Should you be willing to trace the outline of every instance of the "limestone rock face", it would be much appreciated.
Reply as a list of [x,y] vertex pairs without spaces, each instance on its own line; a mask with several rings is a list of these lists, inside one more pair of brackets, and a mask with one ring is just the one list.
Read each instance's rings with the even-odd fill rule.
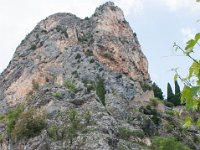
[[[111,2],[107,2],[97,8],[94,14],[89,18],[81,19],[69,13],[58,13],[50,16],[38,23],[31,33],[26,36],[26,37],[17,48],[12,59],[7,68],[0,74],[0,116],[0,136],[0,149],[23,150],[62,150],[66,149],[81,150],[97,150],[130,149],[138,150],[143,149],[147,149],[151,144],[151,136],[159,134],[163,132],[162,125],[156,124],[152,118],[152,114],[155,115],[155,111],[147,110],[144,107],[149,104],[149,98],[154,96],[152,91],[146,91],[142,85],[150,86],[151,81],[148,72],[148,63],[146,58],[141,49],[135,33],[134,33],[125,19],[122,10],[116,6]],[[18,105],[23,105],[23,111],[19,117],[15,117],[12,130],[8,130],[8,119],[1,119],[8,117],[9,111],[15,109]],[[40,114],[44,115],[45,125],[37,120],[32,122]],[[198,148],[198,144],[190,142],[192,148]],[[157,113],[156,116],[162,118],[162,114]],[[164,116],[164,124],[168,118]],[[26,117],[32,113],[34,109],[32,116]],[[148,115],[143,112],[149,112]]]
[[[6,70],[1,75],[0,82],[2,86],[1,95],[2,99],[6,99],[9,105],[15,105],[22,102],[27,94],[32,91],[32,81],[34,80],[38,82],[41,86],[46,84],[50,80],[55,80],[58,84],[62,84],[66,74],[66,69],[69,69],[68,72],[73,72],[77,63],[73,63],[66,60],[67,55],[75,55],[75,53],[93,53],[95,61],[99,62],[109,70],[116,72],[122,73],[137,81],[149,81],[148,66],[147,60],[140,48],[137,38],[124,18],[122,10],[114,5],[111,1],[96,9],[95,13],[89,18],[81,19],[71,14],[58,13],[51,16],[40,22],[35,28],[22,42],[17,48],[13,58]],[[81,62],[82,66],[86,65],[85,59]],[[100,71],[93,69],[95,74]],[[74,59],[73,57],[68,59]]]

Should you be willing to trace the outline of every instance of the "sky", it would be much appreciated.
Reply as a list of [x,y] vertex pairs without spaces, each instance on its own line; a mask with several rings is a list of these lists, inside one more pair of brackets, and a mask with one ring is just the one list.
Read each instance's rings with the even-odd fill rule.
[[[111,0],[124,11],[125,17],[131,26],[134,32],[136,32],[142,49],[148,60],[149,64],[149,71],[152,81],[157,83],[157,84],[163,91],[166,96],[166,90],[167,82],[170,82],[173,87],[173,79],[174,73],[170,70],[173,68],[177,68],[182,76],[186,76],[191,61],[179,52],[175,52],[173,48],[173,43],[175,42],[182,47],[184,47],[187,40],[194,37],[195,33],[200,32],[200,22],[196,21],[200,19],[200,3],[196,3],[195,0]],[[31,32],[38,22],[52,14],[59,12],[70,12],[81,18],[90,17],[94,12],[96,7],[106,2],[106,0],[33,0],[0,0],[0,44],[0,73],[5,69],[12,58],[16,48],[29,32]]]

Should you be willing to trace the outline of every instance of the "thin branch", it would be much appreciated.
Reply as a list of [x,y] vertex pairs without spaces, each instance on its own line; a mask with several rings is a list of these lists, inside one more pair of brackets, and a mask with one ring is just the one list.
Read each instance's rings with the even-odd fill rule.
[[195,62],[200,65],[200,63],[189,54],[184,51],[181,47],[176,44],[173,46],[175,46],[179,49],[185,54],[187,55],[185,56],[187,56]]

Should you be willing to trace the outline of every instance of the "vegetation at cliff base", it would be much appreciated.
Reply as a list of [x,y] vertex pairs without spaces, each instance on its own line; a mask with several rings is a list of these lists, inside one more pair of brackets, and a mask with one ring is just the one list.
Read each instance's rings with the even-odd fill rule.
[[176,139],[173,137],[155,137],[152,142],[152,149],[157,150],[191,150],[191,149],[187,147],[180,142]]

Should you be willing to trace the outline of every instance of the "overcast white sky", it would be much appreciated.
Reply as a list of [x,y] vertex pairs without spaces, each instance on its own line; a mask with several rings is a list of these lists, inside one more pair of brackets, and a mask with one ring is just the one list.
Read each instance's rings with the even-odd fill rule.
[[[165,93],[167,81],[173,83],[173,74],[170,70],[171,68],[180,67],[180,71],[182,74],[186,74],[186,69],[190,62],[188,59],[180,56],[175,56],[176,54],[172,49],[173,42],[176,42],[183,46],[185,41],[194,36],[195,33],[200,31],[200,24],[196,22],[200,17],[200,3],[196,3],[195,0],[111,0],[124,11],[126,19],[130,24],[134,32],[136,32],[143,50],[149,61],[149,70],[152,80],[156,82],[163,90]],[[79,17],[83,18],[87,16],[91,16],[97,6],[107,1],[105,0],[32,0],[0,0],[0,43],[0,72],[2,72],[6,67],[11,59],[16,48],[24,38],[35,26],[39,21],[54,13],[61,12],[69,12],[73,13]]]

